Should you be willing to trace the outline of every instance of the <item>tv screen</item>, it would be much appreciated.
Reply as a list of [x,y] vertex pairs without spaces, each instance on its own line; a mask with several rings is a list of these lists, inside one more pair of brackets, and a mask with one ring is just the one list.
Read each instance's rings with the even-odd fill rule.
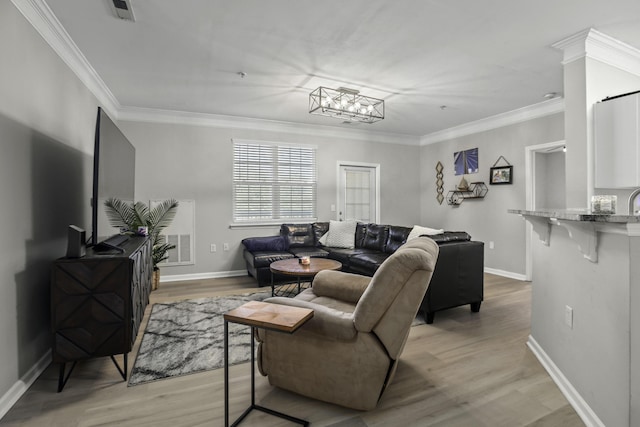
[[130,203],[134,202],[135,174],[135,148],[104,111],[98,106],[95,135],[92,208],[92,233],[91,244],[95,245],[119,231],[109,225],[104,204],[105,200],[109,198],[117,198]]

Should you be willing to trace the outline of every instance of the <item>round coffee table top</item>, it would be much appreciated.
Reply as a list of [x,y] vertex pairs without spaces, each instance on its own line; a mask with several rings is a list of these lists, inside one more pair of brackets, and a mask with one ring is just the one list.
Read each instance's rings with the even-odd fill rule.
[[340,262],[334,260],[323,258],[310,258],[310,264],[304,265],[300,263],[298,258],[276,261],[270,264],[270,270],[275,273],[300,277],[309,276],[313,276],[323,270],[337,270],[341,269],[342,265]]

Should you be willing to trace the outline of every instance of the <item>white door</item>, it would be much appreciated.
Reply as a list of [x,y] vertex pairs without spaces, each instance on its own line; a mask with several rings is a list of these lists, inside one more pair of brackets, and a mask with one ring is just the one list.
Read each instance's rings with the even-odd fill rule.
[[371,222],[375,223],[379,222],[379,165],[338,163],[339,180],[338,203],[337,217],[340,221],[352,219],[367,223]]

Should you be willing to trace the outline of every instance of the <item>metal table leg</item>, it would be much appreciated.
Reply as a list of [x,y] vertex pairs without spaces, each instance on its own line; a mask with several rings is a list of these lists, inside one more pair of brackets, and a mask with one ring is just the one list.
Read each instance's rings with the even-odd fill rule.
[[[254,409],[279,417],[306,427],[310,425],[308,421],[285,414],[262,406],[256,405],[255,400],[255,338],[256,328],[251,326],[251,357],[250,361],[251,375],[251,404],[230,427],[238,426],[244,418]],[[225,427],[229,427],[229,402],[228,349],[228,321],[224,320],[224,367],[225,419]]]
[[229,427],[229,393],[228,356],[228,321],[224,319],[224,407],[225,415],[224,413],[225,421],[225,427]]

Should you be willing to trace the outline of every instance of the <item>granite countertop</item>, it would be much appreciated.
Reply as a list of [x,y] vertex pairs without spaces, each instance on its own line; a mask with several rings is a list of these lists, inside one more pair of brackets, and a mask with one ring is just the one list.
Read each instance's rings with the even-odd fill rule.
[[533,211],[516,209],[509,209],[507,213],[520,214],[518,215],[533,216],[565,220],[591,222],[620,223],[640,223],[640,216],[613,214],[605,214],[593,213],[588,209],[546,209]]

